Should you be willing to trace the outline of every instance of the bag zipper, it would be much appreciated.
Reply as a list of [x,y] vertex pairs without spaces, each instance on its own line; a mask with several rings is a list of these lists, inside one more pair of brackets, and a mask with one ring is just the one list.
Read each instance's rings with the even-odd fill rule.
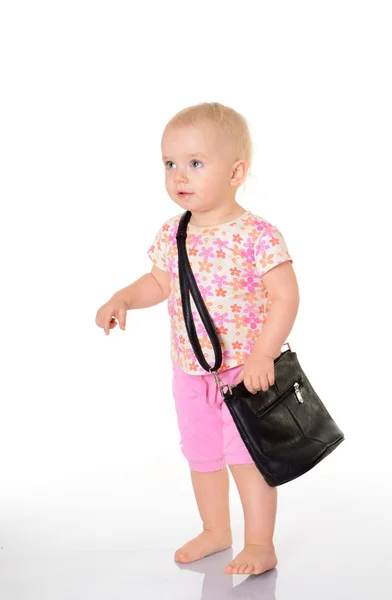
[[274,400],[267,408],[259,410],[256,417],[265,416],[272,410],[282,403],[287,397],[294,393],[295,393],[298,402],[303,403],[304,401],[300,390],[300,386],[302,382],[302,379],[299,379],[299,381],[290,386],[283,394]]

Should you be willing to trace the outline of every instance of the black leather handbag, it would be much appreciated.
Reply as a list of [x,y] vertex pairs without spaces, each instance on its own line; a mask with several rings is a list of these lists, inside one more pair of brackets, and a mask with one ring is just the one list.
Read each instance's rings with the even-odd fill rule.
[[[292,351],[288,343],[288,349],[280,354],[274,361],[274,384],[266,391],[261,390],[254,394],[247,390],[243,381],[236,385],[224,384],[217,374],[222,362],[221,345],[212,320],[205,305],[192,272],[186,250],[187,227],[192,214],[189,210],[181,216],[176,237],[177,241],[179,279],[184,319],[190,342],[197,358],[202,367],[213,375],[242,439],[257,467],[267,483],[272,487],[284,484],[306,473],[332,452],[345,438],[343,433],[336,424],[310,383],[299,362],[296,352]],[[189,293],[191,294],[214,349],[215,363],[213,368],[206,361],[199,342],[192,315]]]

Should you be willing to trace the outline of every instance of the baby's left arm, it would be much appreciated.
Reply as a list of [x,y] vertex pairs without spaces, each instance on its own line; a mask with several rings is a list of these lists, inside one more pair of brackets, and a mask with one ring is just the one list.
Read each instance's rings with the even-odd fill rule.
[[286,341],[289,334],[292,329],[298,310],[300,297],[298,285],[294,270],[290,261],[286,261],[277,265],[264,274],[262,278],[263,283],[268,293],[268,296],[271,303],[268,308],[267,317],[263,325],[262,330],[255,343],[252,352],[262,354],[270,357],[274,359],[280,355],[282,346]]

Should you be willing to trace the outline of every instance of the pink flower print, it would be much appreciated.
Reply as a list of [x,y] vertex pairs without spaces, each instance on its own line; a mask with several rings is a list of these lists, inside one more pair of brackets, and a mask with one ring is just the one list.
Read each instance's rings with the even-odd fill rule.
[[170,295],[172,296],[169,296],[167,307],[168,311],[170,317],[174,317],[175,313],[176,315],[176,311],[175,300],[174,295]]
[[178,261],[176,257],[168,257],[167,260],[167,268],[171,275],[172,276],[174,276],[175,273],[178,268]]
[[187,236],[187,240],[188,240],[190,245],[193,246],[198,246],[202,245],[203,241],[202,240],[202,234],[198,234],[192,233]]
[[[197,310],[198,309],[191,311],[192,315],[196,328],[200,323],[200,319],[199,314]],[[192,300],[193,302],[193,299]]]
[[226,349],[222,351],[222,362],[229,361],[231,358],[230,350],[228,349]]
[[254,345],[254,341],[248,339],[244,347],[244,351],[250,353],[252,352]]
[[260,322],[260,320],[256,312],[249,312],[247,317],[243,316],[245,317],[243,318],[245,322],[246,323],[250,325],[251,329],[255,329]]
[[244,313],[247,314],[254,312],[259,312],[259,308],[257,304],[253,302],[248,302],[243,309]]
[[182,352],[182,347],[183,343],[179,342],[181,341],[176,337],[175,336],[173,340],[174,346],[178,354]]
[[249,236],[246,241],[243,245],[247,250],[247,255],[249,250],[250,249],[253,254],[253,242],[251,238]]
[[246,262],[245,264],[247,263],[252,264],[253,262],[254,255],[253,251],[253,247],[251,247],[241,253],[242,258],[244,258]]
[[273,227],[273,225],[272,225],[266,221],[262,220],[255,220],[253,223],[253,224],[260,233],[263,230],[267,231],[265,232],[268,233]]
[[224,326],[224,322],[230,323],[230,319],[227,318],[228,314],[229,313],[223,313],[222,315],[218,314],[220,313],[214,312],[213,318],[215,323],[219,326]]
[[199,336],[205,335],[206,331],[204,326],[201,320],[197,321],[195,321],[195,326],[196,332],[198,335]]
[[[207,296],[212,296],[214,295],[212,291],[212,286],[204,286],[199,284],[198,286],[204,301],[206,301]],[[198,272],[197,275],[199,275]]]
[[245,289],[246,287],[249,292],[252,292],[259,287],[259,282],[254,276],[250,275],[246,277],[241,281]]
[[215,246],[216,244],[219,249],[220,250],[224,249],[227,250],[227,244],[229,243],[228,240],[223,240],[220,238],[218,238],[212,242]]
[[217,285],[217,287],[223,287],[223,285],[227,285],[228,283],[228,282],[224,280],[227,278],[227,275],[219,275],[215,273],[214,276],[214,277],[211,281],[212,284]]
[[204,258],[214,257],[213,248],[211,247],[207,249],[204,245],[203,247],[199,253],[199,257],[200,256]]
[[255,256],[259,256],[261,254],[265,253],[266,251],[267,250],[271,248],[271,246],[269,243],[269,239],[265,238],[263,239],[262,239],[260,243],[256,243],[255,246]]
[[245,269],[243,270],[242,275],[242,276],[246,278],[247,277],[256,275],[254,270],[253,265],[247,265]]

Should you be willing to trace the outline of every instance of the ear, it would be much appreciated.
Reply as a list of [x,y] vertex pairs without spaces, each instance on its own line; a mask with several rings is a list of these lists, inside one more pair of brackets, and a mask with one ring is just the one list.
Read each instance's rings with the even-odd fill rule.
[[236,187],[240,185],[246,177],[249,168],[245,160],[237,160],[232,166],[230,185]]

